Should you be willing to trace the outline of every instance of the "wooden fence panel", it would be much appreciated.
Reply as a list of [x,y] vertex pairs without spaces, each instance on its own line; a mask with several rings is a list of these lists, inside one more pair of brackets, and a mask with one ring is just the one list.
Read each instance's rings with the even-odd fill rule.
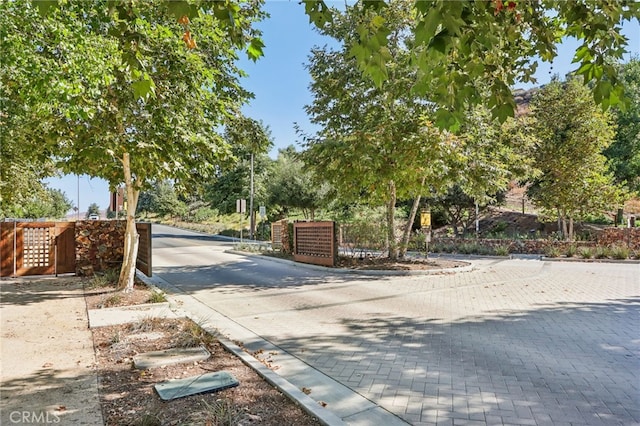
[[75,273],[76,259],[75,222],[58,222],[55,227],[56,249],[56,256],[57,260],[56,271],[57,274]]
[[150,278],[152,275],[152,242],[151,223],[136,223],[136,228],[139,235],[139,244],[136,268]]
[[14,272],[14,229],[15,224],[12,222],[0,222],[0,277],[12,276]]
[[325,222],[298,222],[294,223],[294,259],[299,262],[316,264],[327,266],[335,266],[337,258],[337,248],[335,226],[334,222],[327,221]]
[[281,222],[273,222],[271,225],[271,244],[273,249],[278,249],[282,248],[282,232],[283,226]]

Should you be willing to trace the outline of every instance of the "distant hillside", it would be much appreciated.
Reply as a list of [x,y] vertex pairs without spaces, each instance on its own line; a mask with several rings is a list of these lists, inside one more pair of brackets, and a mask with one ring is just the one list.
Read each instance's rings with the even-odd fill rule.
[[516,116],[525,115],[529,113],[529,108],[532,98],[541,88],[534,88],[526,90],[522,89],[518,89],[513,92],[514,100],[516,104]]

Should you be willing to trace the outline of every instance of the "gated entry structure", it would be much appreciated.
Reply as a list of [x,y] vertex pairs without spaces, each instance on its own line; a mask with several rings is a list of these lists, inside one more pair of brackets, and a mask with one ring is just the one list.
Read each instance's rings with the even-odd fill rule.
[[75,273],[75,224],[71,222],[0,222],[0,276],[47,275],[71,273]]
[[[79,258],[86,263],[86,259],[78,252],[78,242],[76,232],[76,222],[15,222],[0,222],[0,277],[35,275],[52,275],[72,273],[77,273]],[[147,276],[151,276],[151,225],[147,223],[138,223],[137,227],[140,237],[140,241],[137,268]],[[119,237],[122,241],[122,236],[109,235],[109,239]],[[80,231],[85,236],[86,232]]]

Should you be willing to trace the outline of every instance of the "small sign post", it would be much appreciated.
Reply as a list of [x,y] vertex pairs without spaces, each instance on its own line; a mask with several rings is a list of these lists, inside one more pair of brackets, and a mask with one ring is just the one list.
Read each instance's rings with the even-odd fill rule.
[[[242,219],[243,218],[245,217],[243,216],[246,212],[246,199],[237,199],[236,202],[236,212],[242,215]],[[240,237],[240,241],[242,244],[243,232],[243,225],[241,220]]]
[[421,228],[425,236],[425,257],[428,258],[428,251],[429,243],[431,240],[431,215],[430,211],[426,210],[422,210],[420,217]]

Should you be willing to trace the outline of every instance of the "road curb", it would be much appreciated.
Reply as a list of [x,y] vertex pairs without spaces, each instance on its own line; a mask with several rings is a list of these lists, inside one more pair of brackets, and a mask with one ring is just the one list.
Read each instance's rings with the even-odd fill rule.
[[433,275],[470,272],[474,270],[474,265],[470,263],[468,265],[456,268],[445,268],[425,270],[363,270],[340,268],[334,268],[317,265],[302,263],[276,257],[267,256],[250,252],[247,252],[231,249],[223,251],[226,253],[259,258],[274,262],[286,264],[295,267],[340,274],[368,275],[373,276],[397,276],[420,275]]

